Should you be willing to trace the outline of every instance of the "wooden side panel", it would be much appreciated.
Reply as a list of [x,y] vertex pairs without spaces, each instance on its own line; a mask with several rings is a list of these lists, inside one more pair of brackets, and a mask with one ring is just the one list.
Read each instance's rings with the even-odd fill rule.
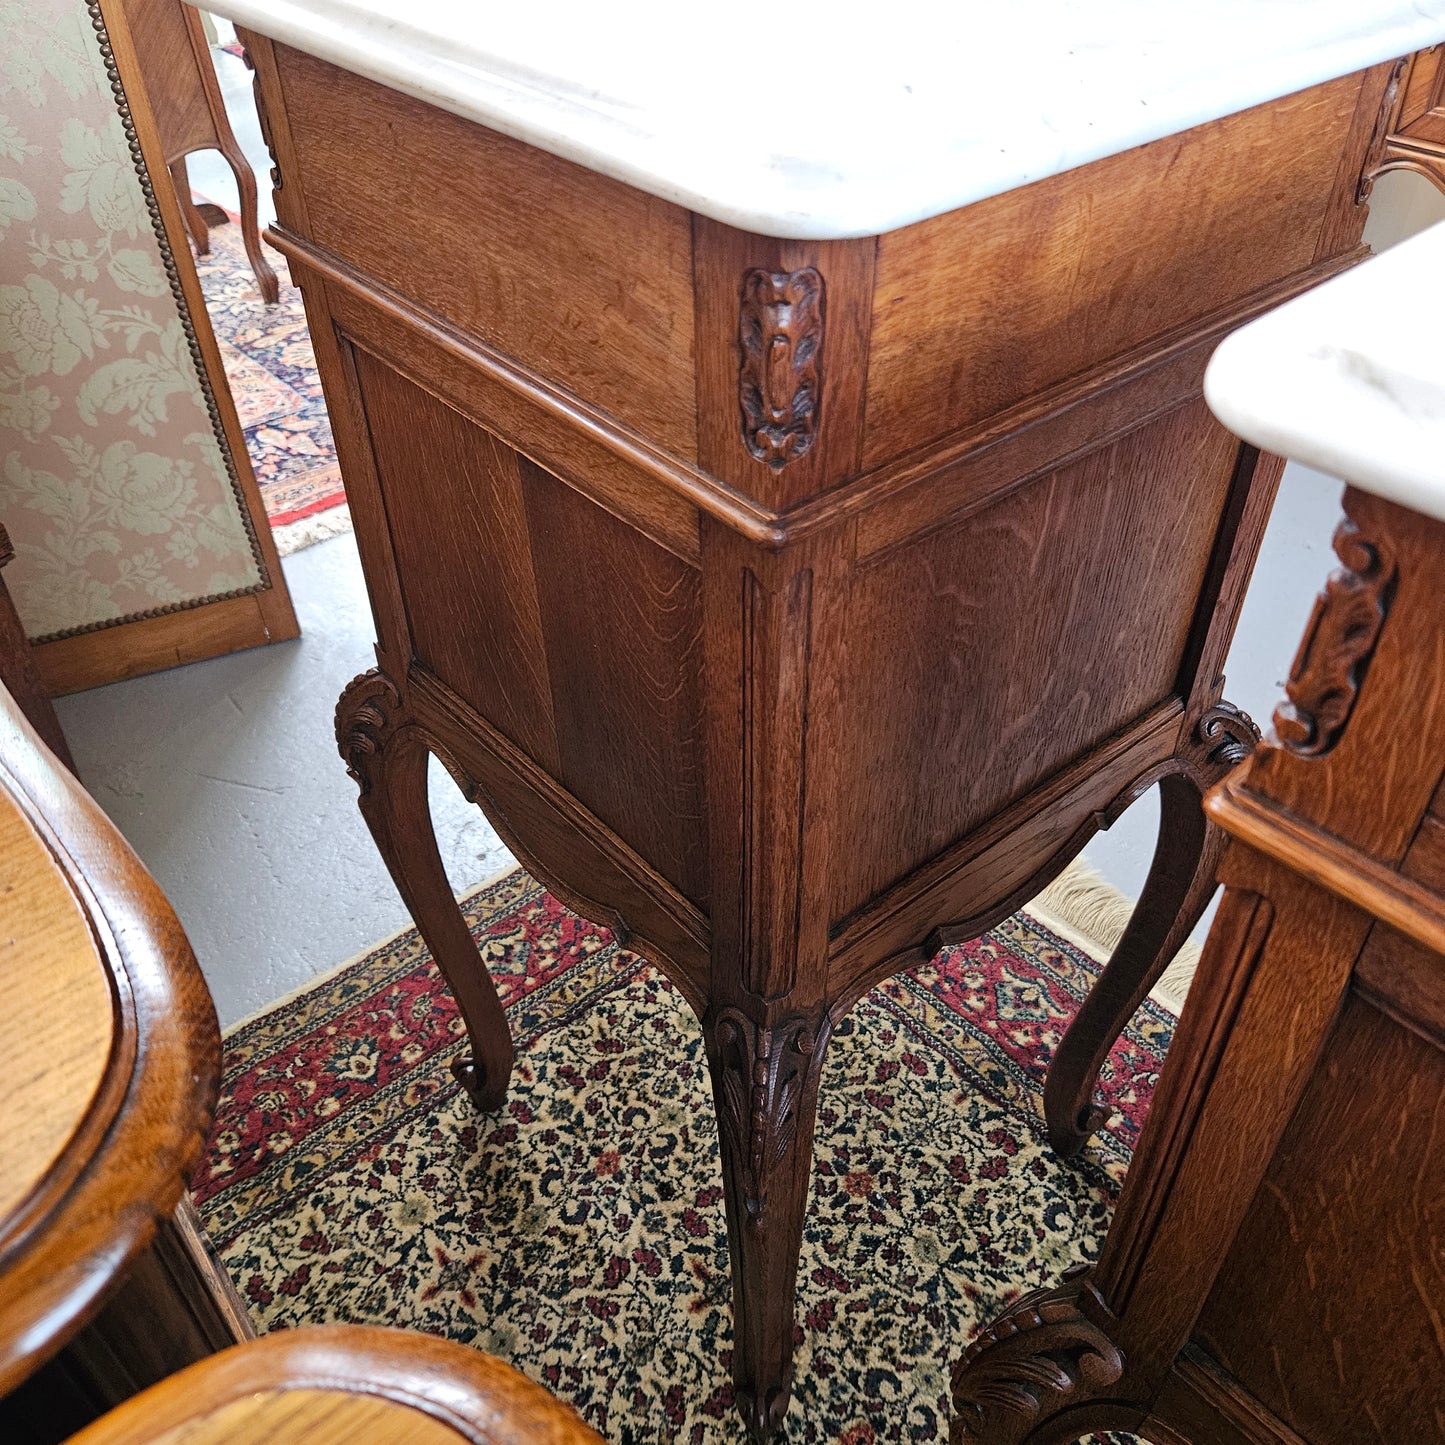
[[1192,403],[916,541],[893,549],[860,573],[854,589],[848,704],[858,732],[843,834],[868,841],[838,860],[834,919],[848,915],[893,880],[931,857],[1090,747],[1168,697],[1175,682],[1238,446],[1199,403]]
[[1312,263],[1362,81],[1350,76],[879,238],[864,464],[878,464],[950,431],[969,426]]
[[690,219],[681,209],[315,59],[278,45],[276,53],[294,162],[283,183],[303,190],[310,237],[375,278],[600,407],[685,460],[696,455]]
[[1445,1081],[1445,1053],[1356,1000],[1352,1000],[1230,1253],[1195,1336],[1263,1403],[1313,1445],[1368,1445],[1445,1439],[1445,1340],[1439,1324],[1445,1293],[1445,1130],[1441,1126]]
[[356,368],[416,661],[501,732],[695,903],[707,892],[702,828],[699,676],[700,590],[697,572],[375,357],[357,350]]
[[530,556],[518,456],[508,447],[367,352],[356,351],[356,368],[416,659],[549,772],[560,765],[552,726],[547,664]]
[[1419,53],[1412,58],[1395,122],[1395,130],[1409,139],[1445,144],[1445,113],[1440,108],[1445,95],[1445,50],[1437,47],[1429,51]]
[[125,9],[147,91],[168,162],[189,151],[215,145],[215,130],[189,32],[186,8],[175,0],[125,0]]
[[702,904],[707,892],[702,798],[701,645],[701,574],[537,466],[520,459],[551,679],[562,784],[695,903]]

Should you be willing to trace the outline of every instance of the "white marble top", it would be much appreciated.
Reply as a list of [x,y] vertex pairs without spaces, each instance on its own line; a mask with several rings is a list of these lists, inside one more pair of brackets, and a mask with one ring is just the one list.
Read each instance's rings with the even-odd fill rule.
[[824,239],[881,233],[1444,40],[1445,0],[883,0],[835,0],[819,6],[721,4],[710,0],[203,0],[207,8],[272,37],[739,228],[786,237]]
[[1205,376],[1205,397],[1220,420],[1244,440],[1445,521],[1445,352],[1442,348],[1442,279],[1445,275],[1445,226],[1444,222],[1300,296],[1233,333],[1218,348]]

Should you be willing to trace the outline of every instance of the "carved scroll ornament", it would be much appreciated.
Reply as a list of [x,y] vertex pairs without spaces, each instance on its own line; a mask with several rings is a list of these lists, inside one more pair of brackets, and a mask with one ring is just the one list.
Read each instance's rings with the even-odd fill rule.
[[1195,730],[1195,738],[1205,766],[1212,770],[1232,767],[1248,758],[1261,740],[1260,731],[1249,714],[1226,700],[1222,699],[1202,714]]
[[791,273],[749,269],[743,280],[739,329],[741,356],[739,391],[744,441],[751,455],[776,470],[809,451],[816,437],[821,387],[820,366],[824,321],[824,282],[818,270],[808,267]]
[[1385,547],[1364,537],[1348,517],[1339,524],[1332,543],[1344,567],[1329,578],[1323,593],[1318,597],[1286,686],[1287,701],[1275,711],[1273,723],[1281,744],[1303,756],[1319,756],[1331,750],[1343,734],[1392,601],[1396,571],[1394,559]]
[[376,668],[355,677],[341,695],[336,706],[335,727],[337,743],[348,773],[357,784],[364,798],[371,789],[370,763],[382,750],[395,722],[401,699],[396,685]]
[[996,1318],[971,1344],[955,1367],[952,1380],[954,1411],[950,1445],[1019,1445],[1046,1409],[1051,1414],[1063,1405],[1100,1398],[1124,1375],[1124,1356],[1108,1337],[1080,1308],[1081,1297],[1088,1296],[1104,1316],[1102,1301],[1086,1276],[1086,1265],[1076,1265],[1066,1271],[1061,1285],[1027,1294]]

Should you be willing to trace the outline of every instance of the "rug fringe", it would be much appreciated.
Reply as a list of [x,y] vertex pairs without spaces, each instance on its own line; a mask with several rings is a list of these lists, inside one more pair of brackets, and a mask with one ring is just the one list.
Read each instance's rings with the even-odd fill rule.
[[[1100,963],[1105,962],[1122,936],[1133,911],[1134,901],[1117,889],[1080,858],[1075,860],[1046,888],[1023,908],[1044,926]],[[1155,1002],[1179,1015],[1201,955],[1200,944],[1187,940],[1150,993]]]
[[[328,983],[347,969],[394,943],[406,935],[416,931],[414,923],[409,923],[369,945],[354,955],[310,977],[291,990],[223,1028],[222,1035],[223,1042],[239,1031],[262,1017],[286,1006]],[[458,905],[464,905],[478,894],[490,888],[521,868],[513,862],[457,895]]]
[[285,557],[319,542],[354,530],[348,505],[342,503],[291,522],[272,526],[272,531],[279,555]]

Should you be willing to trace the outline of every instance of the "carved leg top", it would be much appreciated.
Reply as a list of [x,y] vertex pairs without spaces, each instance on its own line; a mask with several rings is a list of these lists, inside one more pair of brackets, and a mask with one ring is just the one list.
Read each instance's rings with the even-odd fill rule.
[[1226,700],[1221,699],[1201,715],[1195,727],[1188,759],[1190,772],[1202,789],[1216,781],[1227,771],[1249,757],[1261,740],[1261,731],[1248,714]]
[[973,1341],[955,1367],[952,1379],[954,1414],[950,1437],[951,1445],[1021,1445],[1040,1421],[1068,1407],[1102,1397],[1124,1375],[1124,1355],[1080,1306],[1086,1298],[1099,1318],[1108,1318],[1103,1302],[1088,1277],[1089,1265],[1078,1264],[1066,1271],[1061,1285],[1030,1292],[1002,1313]]
[[781,1426],[791,1391],[796,1267],[812,1169],[812,1141],[819,1075],[831,1028],[826,1013],[785,1015],[768,1026],[739,1009],[725,1006],[704,1021],[718,1119],[734,1290],[734,1382],[738,1408],[753,1442],[764,1442]]
[[400,692],[393,681],[376,668],[356,676],[342,692],[335,710],[335,730],[338,748],[350,776],[357,784],[364,798],[371,790],[371,762],[381,752],[397,723],[401,706]]

